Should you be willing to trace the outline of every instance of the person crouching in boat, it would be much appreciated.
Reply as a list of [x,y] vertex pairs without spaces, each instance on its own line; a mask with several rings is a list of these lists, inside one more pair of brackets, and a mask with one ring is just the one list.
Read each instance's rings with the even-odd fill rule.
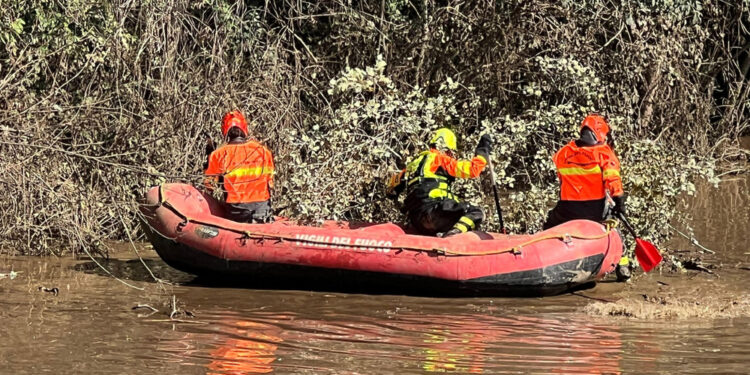
[[221,187],[223,191],[229,219],[240,222],[249,222],[265,223],[273,220],[270,195],[270,191],[273,187],[274,164],[272,153],[257,141],[248,139],[248,128],[246,119],[240,111],[233,111],[226,114],[223,118],[221,131],[226,143],[210,153],[207,167],[205,171],[206,178],[205,184],[211,191],[217,185]]
[[[590,114],[582,122],[579,139],[572,141],[561,148],[553,157],[560,183],[560,198],[555,206],[549,213],[542,229],[547,229],[571,220],[583,219],[601,222],[608,216],[607,195],[611,197],[615,205],[610,209],[613,214],[621,213],[625,216],[625,195],[620,174],[620,162],[612,147],[613,143],[609,125],[604,117],[598,114]],[[617,268],[618,279],[624,280],[630,277],[628,257],[623,257]]]
[[490,135],[483,135],[476,148],[474,157],[470,160],[458,160],[453,156],[457,149],[457,139],[455,134],[447,128],[440,128],[429,141],[429,150],[422,152],[415,159],[411,160],[403,170],[392,176],[386,190],[387,195],[393,199],[404,190],[408,191],[404,204],[404,208],[412,225],[422,234],[445,237],[478,229],[484,217],[482,209],[462,201],[450,191],[450,186],[456,178],[477,178],[486,165],[492,147]]

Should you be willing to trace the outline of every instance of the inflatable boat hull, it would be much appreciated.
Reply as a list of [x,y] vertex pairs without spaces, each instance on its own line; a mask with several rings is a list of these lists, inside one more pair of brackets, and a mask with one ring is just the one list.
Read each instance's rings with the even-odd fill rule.
[[505,235],[493,233],[474,232],[443,238],[415,235],[394,224],[357,225],[330,221],[316,227],[299,225],[288,220],[280,220],[270,224],[243,224],[223,219],[223,205],[190,185],[166,184],[150,190],[141,209],[144,216],[144,228],[157,253],[170,266],[195,275],[274,283],[295,284],[303,288],[311,282],[379,284],[411,290],[418,289],[458,290],[520,295],[539,295],[556,294],[599,280],[613,270],[622,254],[622,241],[617,231],[595,222],[580,220],[570,222],[533,235]]

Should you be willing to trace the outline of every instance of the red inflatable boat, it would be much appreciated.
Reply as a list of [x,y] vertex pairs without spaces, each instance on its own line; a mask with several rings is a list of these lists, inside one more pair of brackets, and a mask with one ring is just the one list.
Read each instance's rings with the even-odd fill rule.
[[404,287],[420,285],[507,294],[556,294],[598,280],[614,269],[622,254],[622,240],[616,229],[594,222],[582,220],[573,221],[533,235],[505,235],[493,233],[473,232],[442,238],[410,234],[396,224],[369,224],[361,225],[330,221],[320,226],[305,226],[283,219],[270,224],[242,224],[222,218],[224,212],[223,204],[192,186],[184,184],[164,184],[149,191],[141,210],[144,215],[144,227],[156,251],[167,264],[182,271],[205,276],[237,276],[246,280],[266,279],[315,281],[321,279],[334,279],[344,283],[367,279],[380,281],[393,280]]

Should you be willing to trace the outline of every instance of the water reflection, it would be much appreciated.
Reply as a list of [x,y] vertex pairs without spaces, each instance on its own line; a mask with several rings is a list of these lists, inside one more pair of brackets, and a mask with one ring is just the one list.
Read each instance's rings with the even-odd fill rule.
[[[421,357],[421,368],[427,372],[448,372],[477,374],[504,371],[528,371],[530,366],[540,372],[553,373],[617,374],[621,372],[619,364],[621,357],[622,345],[620,333],[615,328],[547,317],[514,316],[504,317],[480,314],[454,315],[426,315],[403,317],[408,321],[395,324],[405,331],[419,332],[421,342],[411,344],[421,346],[418,352]],[[427,328],[423,322],[429,322]]]
[[481,354],[488,345],[484,340],[484,336],[473,333],[468,333],[464,335],[459,335],[458,339],[450,340],[456,334],[449,330],[432,329],[424,333],[425,338],[423,341],[426,347],[421,350],[424,360],[421,361],[421,368],[427,372],[454,372],[478,374],[483,373],[484,365],[484,360]]
[[239,317],[230,312],[223,311],[217,314],[207,314],[203,323],[209,324],[173,326],[174,331],[163,331],[157,347],[162,362],[178,365],[182,368],[202,368],[200,373],[216,375],[264,374],[274,372],[274,363],[277,359],[279,346],[284,341],[281,337],[282,328],[257,316]]
[[276,358],[275,354],[278,348],[277,344],[283,341],[280,336],[281,328],[270,324],[246,320],[233,320],[222,325],[226,327],[221,334],[224,338],[219,339],[219,345],[210,350],[211,362],[205,366],[210,370],[206,374],[226,374],[230,375],[249,374],[265,374],[273,371],[272,364]]
[[241,318],[221,316],[207,332],[194,332],[180,338],[186,348],[179,356],[189,362],[202,364],[209,374],[316,373],[324,371],[363,373],[447,373],[492,374],[504,372],[528,372],[561,374],[565,373],[620,374],[623,348],[621,334],[617,327],[589,322],[581,316],[558,315],[524,316],[517,315],[499,316],[500,312],[488,313],[401,313],[382,316],[334,313],[330,311],[314,316],[304,316],[314,311],[297,313],[264,311],[261,315],[251,313]]

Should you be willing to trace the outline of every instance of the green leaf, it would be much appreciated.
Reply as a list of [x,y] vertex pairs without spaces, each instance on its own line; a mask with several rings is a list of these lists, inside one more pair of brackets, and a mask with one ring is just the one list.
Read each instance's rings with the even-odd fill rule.
[[11,23],[11,27],[15,33],[20,35],[23,31],[23,28],[26,22],[22,19],[18,18]]

